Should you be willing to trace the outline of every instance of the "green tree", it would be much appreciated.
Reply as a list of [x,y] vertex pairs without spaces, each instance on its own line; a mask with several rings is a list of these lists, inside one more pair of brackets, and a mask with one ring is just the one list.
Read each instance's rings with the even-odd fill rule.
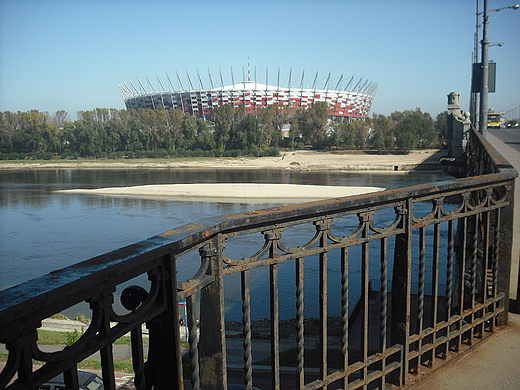
[[419,134],[420,147],[427,148],[436,148],[439,144],[439,133],[436,128],[434,121],[429,113],[421,113],[419,109],[419,113],[422,117],[422,120],[420,129]]
[[393,129],[394,125],[392,119],[381,114],[374,114],[371,121],[373,132],[371,136],[371,146],[375,149],[382,153],[387,153],[395,148],[395,138]]
[[413,149],[419,147],[429,148],[438,146],[439,132],[434,122],[429,113],[423,113],[418,107],[414,110],[408,110],[401,112],[393,112],[390,116],[395,123],[394,130],[397,148],[404,153],[408,153]]
[[103,136],[101,137],[102,145],[101,152],[110,153],[123,150],[121,139],[121,128],[115,119],[110,119],[103,124]]
[[181,122],[182,134],[181,138],[179,140],[179,147],[188,150],[193,150],[196,141],[197,129],[197,121],[195,117],[191,115],[184,115],[184,116]]
[[435,126],[435,131],[438,135],[439,139],[445,142],[446,138],[447,124],[447,117],[448,113],[449,112],[445,111],[437,115],[434,126]]
[[366,149],[368,145],[369,137],[370,133],[369,130],[369,126],[367,122],[363,120],[357,120],[352,122],[353,127],[354,125],[355,143],[356,147],[360,149]]
[[414,149],[417,143],[417,138],[416,134],[412,131],[401,131],[403,132],[398,132],[398,136],[396,140],[396,143],[399,150],[400,151],[404,154],[409,154],[412,149]]
[[20,118],[20,127],[18,132],[17,130],[13,136],[13,148],[15,152],[24,153],[46,152],[45,148],[47,147],[44,137],[47,127],[47,122],[50,122],[50,116],[46,113],[35,110],[30,110],[30,111],[18,114]]
[[230,104],[226,103],[226,104],[214,107],[212,110],[212,115],[215,126],[215,135],[217,147],[224,150],[228,141],[230,137],[230,133],[232,126],[234,122],[234,112],[233,108]]
[[315,148],[323,148],[328,146],[327,124],[329,111],[328,104],[325,102],[315,102],[307,108],[301,108],[298,113],[298,118],[299,126],[305,142],[311,145]]
[[289,122],[290,126],[289,133],[290,148],[293,149],[295,148],[295,143],[298,142],[302,141],[301,136],[299,120],[297,115],[295,115]]
[[140,124],[141,131],[147,135],[142,135],[143,148],[146,150],[154,150],[164,148],[164,126],[159,126],[158,115],[156,110],[148,109],[142,109],[135,110],[135,112]]
[[58,110],[60,111],[56,111],[51,120],[58,128],[62,128],[63,124],[70,121],[69,117],[66,111],[62,110]]
[[402,113],[391,113],[392,118],[397,118],[394,130],[396,139],[396,146],[401,153],[408,154],[413,149],[417,147],[421,132],[423,123],[422,113],[418,110],[413,111],[406,111]]
[[133,152],[141,150],[144,150],[144,144],[146,143],[146,139],[145,132],[141,130],[141,126],[138,118],[133,116],[129,118],[125,125],[122,129],[123,133],[122,132],[121,138],[122,150],[127,152],[131,151]]
[[62,154],[74,154],[74,148],[77,143],[75,136],[75,126],[73,122],[64,122],[60,134],[60,142],[62,149]]
[[354,127],[351,123],[347,122],[342,122],[339,120],[332,120],[329,127],[330,131],[329,139],[330,138],[331,145],[337,148],[343,148],[348,149],[352,148],[355,144],[355,140]]
[[60,139],[59,130],[57,126],[53,123],[47,122],[43,122],[39,127],[39,131],[41,134],[41,142],[40,147],[38,151],[42,152],[55,153],[61,153],[62,149]]
[[267,146],[277,146],[280,140],[281,136],[281,129],[283,125],[284,119],[287,115],[282,114],[283,106],[279,104],[272,104],[265,107],[260,110],[258,114],[259,121],[264,138]]
[[0,151],[4,153],[14,153],[14,148],[13,141],[15,134],[20,130],[21,126],[21,122],[19,113],[15,113],[7,111],[0,114]]
[[242,104],[240,104],[233,109],[234,113],[233,115],[234,117],[234,123],[237,124],[239,123],[246,117],[247,113],[246,107]]
[[246,135],[246,148],[251,149],[261,149],[265,148],[264,135],[260,129],[259,123],[257,117],[252,114],[247,114],[241,121],[238,126]]
[[205,151],[211,150],[215,148],[215,138],[213,133],[208,130],[207,122],[197,117],[196,121],[197,129],[197,133],[195,147]]
[[178,141],[182,135],[182,128],[181,124],[183,119],[185,115],[183,111],[178,109],[168,111],[168,124],[165,130],[165,136],[164,149],[169,150],[175,150],[178,145]]
[[95,129],[89,121],[85,120],[79,120],[74,122],[74,137],[75,143],[72,147],[72,151],[79,154],[82,157],[92,157],[96,155],[97,148],[96,145],[96,140],[98,135],[95,130]]
[[340,140],[342,147],[347,149],[351,149],[356,146],[355,145],[355,129],[354,125],[350,122],[343,122],[342,126],[340,130]]

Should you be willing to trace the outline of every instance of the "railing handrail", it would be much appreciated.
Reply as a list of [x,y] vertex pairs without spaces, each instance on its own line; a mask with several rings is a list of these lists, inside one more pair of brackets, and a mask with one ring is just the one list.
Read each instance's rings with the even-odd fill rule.
[[[110,284],[116,285],[143,273],[141,265],[151,257],[157,258],[166,253],[180,253],[209,241],[215,235],[258,225],[265,225],[266,221],[274,219],[280,224],[284,219],[290,220],[297,224],[299,220],[319,218],[332,211],[336,213],[340,210],[347,212],[369,204],[375,208],[380,204],[403,201],[411,197],[419,198],[455,190],[459,191],[489,184],[510,181],[519,175],[502,157],[504,169],[506,165],[508,172],[483,175],[474,177],[449,180],[372,193],[258,210],[239,214],[208,218],[187,224],[150,238],[53,272],[13,287],[0,291],[0,340],[5,338],[4,330],[7,324],[19,321],[22,317],[26,319],[35,313],[33,302],[40,300],[43,295],[49,294],[49,300],[54,303],[48,310],[40,305],[43,314],[50,316],[70,306],[70,296],[78,295],[77,303],[84,301],[86,296],[92,296],[99,292],[95,290],[95,281],[112,279]],[[66,296],[68,305],[61,307],[55,302]],[[124,265],[125,270],[124,277],[117,269]],[[81,280],[85,281],[80,286],[76,283]],[[501,156],[496,151],[499,162]],[[60,280],[60,287],[55,286]],[[136,271],[128,270],[135,267]]]
[[470,131],[471,136],[477,138],[489,155],[491,159],[495,165],[498,171],[503,173],[510,172],[518,176],[518,173],[511,163],[504,158],[493,146],[482,134],[472,127]]

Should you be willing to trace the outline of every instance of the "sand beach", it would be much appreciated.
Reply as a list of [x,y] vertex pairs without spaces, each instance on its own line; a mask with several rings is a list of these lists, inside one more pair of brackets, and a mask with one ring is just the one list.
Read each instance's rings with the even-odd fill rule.
[[277,157],[199,158],[108,160],[54,160],[34,162],[28,161],[20,162],[0,161],[0,169],[123,169],[135,169],[149,168],[158,169],[187,168],[249,169],[254,168],[283,169],[315,171],[333,170],[338,171],[362,171],[409,172],[417,169],[426,170],[433,170],[440,169],[439,159],[447,154],[444,150],[429,149],[427,150],[415,150],[406,155],[396,154],[378,154],[374,152],[354,151],[330,152],[306,151],[284,151]]

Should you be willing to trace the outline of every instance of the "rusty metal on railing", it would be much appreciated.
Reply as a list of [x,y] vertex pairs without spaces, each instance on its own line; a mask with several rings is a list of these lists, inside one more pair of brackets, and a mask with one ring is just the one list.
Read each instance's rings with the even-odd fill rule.
[[[34,389],[63,371],[67,389],[77,386],[77,364],[99,350],[105,389],[115,389],[112,343],[130,331],[136,389],[181,389],[188,383],[194,389],[225,389],[229,381],[241,381],[248,390],[255,386],[264,389],[384,388],[385,384],[405,385],[411,376],[433,368],[507,322],[514,181],[516,174],[477,133],[469,139],[468,160],[478,165],[477,176],[369,194],[249,212],[186,225],[144,241],[55,272],[0,292],[0,340],[9,351],[7,363],[0,375],[0,389]],[[92,321],[78,341],[58,352],[48,353],[39,349],[37,331],[44,319],[85,300],[90,306]],[[240,305],[243,346],[240,352],[229,350],[230,339],[226,337],[226,310],[237,301]],[[271,349],[262,371],[254,362],[259,353],[253,329],[264,308],[266,299],[269,329],[265,343]],[[122,314],[113,308],[116,287],[141,275],[148,275],[149,289],[133,286],[124,289],[120,298],[128,313]],[[181,342],[178,304],[186,300],[188,324],[188,353]],[[198,262],[197,271],[190,277],[179,281],[177,276],[185,257]],[[142,323],[149,328],[149,351],[146,357],[143,345]],[[240,370],[227,361],[236,352],[244,358]],[[293,325],[290,332],[280,329],[286,323]]]

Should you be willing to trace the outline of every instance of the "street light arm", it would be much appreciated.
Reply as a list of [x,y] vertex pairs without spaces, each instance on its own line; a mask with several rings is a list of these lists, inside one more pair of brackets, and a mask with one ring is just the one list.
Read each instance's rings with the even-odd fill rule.
[[[489,15],[489,13],[493,13],[493,14],[499,11],[507,9],[511,9],[516,10],[520,8],[520,5],[518,4],[516,4],[511,6],[505,7],[504,7],[496,9],[490,10],[486,13],[488,13],[488,18],[489,17],[493,15]],[[485,14],[483,13],[485,12],[480,12],[476,14],[479,15]]]
[[495,12],[506,9],[512,9],[516,10],[520,8],[520,5],[518,4],[515,5],[506,7],[504,7],[488,11],[489,12]]

